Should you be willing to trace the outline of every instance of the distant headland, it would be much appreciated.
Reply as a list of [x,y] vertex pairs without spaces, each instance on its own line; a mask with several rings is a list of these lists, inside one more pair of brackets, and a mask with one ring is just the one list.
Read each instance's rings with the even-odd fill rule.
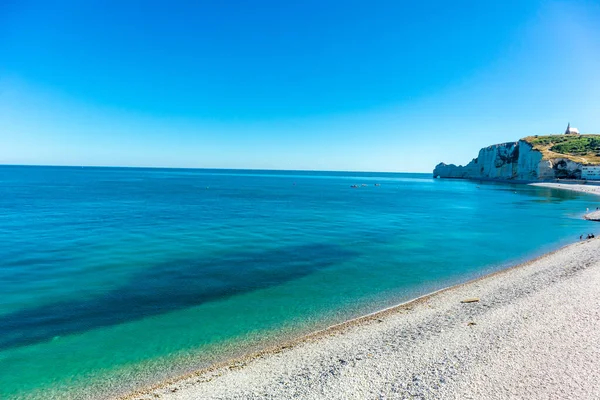
[[580,134],[578,129],[571,127],[570,122],[564,134],[528,136],[517,141],[492,145],[480,150],[478,156],[465,166],[441,163],[436,166],[433,172],[434,177],[444,178],[505,180],[524,181],[552,180],[557,179],[592,180],[600,180],[600,134]]

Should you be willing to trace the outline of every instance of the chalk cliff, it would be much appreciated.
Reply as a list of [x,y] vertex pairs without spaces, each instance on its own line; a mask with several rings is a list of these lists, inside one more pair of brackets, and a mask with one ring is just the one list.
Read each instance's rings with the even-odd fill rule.
[[534,148],[531,144],[524,140],[519,141],[492,145],[480,150],[478,156],[465,166],[441,163],[436,166],[433,172],[434,177],[449,178],[478,179],[494,179],[528,181],[562,178],[581,179],[581,164],[566,158],[545,159],[542,153]]

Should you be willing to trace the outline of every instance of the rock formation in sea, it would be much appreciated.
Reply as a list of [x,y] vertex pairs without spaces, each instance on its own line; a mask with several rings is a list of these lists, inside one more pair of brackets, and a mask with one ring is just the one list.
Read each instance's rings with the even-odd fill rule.
[[441,163],[436,166],[433,172],[434,177],[472,179],[490,179],[524,181],[548,180],[557,179],[600,179],[600,135],[590,135],[568,134],[564,135],[532,136],[517,141],[492,145],[480,150],[478,156],[465,166]]

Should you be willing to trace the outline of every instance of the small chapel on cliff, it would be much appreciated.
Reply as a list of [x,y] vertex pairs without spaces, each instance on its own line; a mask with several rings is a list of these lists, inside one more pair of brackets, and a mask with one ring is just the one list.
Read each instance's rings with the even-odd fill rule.
[[578,129],[570,126],[570,122],[569,121],[567,128],[565,132],[565,134],[574,134],[579,135],[580,133]]

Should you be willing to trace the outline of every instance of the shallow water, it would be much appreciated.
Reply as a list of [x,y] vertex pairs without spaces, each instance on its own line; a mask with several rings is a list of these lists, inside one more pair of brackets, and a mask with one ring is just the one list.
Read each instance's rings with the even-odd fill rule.
[[529,186],[432,179],[426,174],[93,168],[32,167],[0,166],[0,377],[0,398],[80,398],[106,396],[209,364],[225,356],[284,337],[293,336],[403,301],[427,292],[480,275],[579,239],[579,235],[590,232],[597,226],[580,218],[587,207],[597,207],[596,196]]

